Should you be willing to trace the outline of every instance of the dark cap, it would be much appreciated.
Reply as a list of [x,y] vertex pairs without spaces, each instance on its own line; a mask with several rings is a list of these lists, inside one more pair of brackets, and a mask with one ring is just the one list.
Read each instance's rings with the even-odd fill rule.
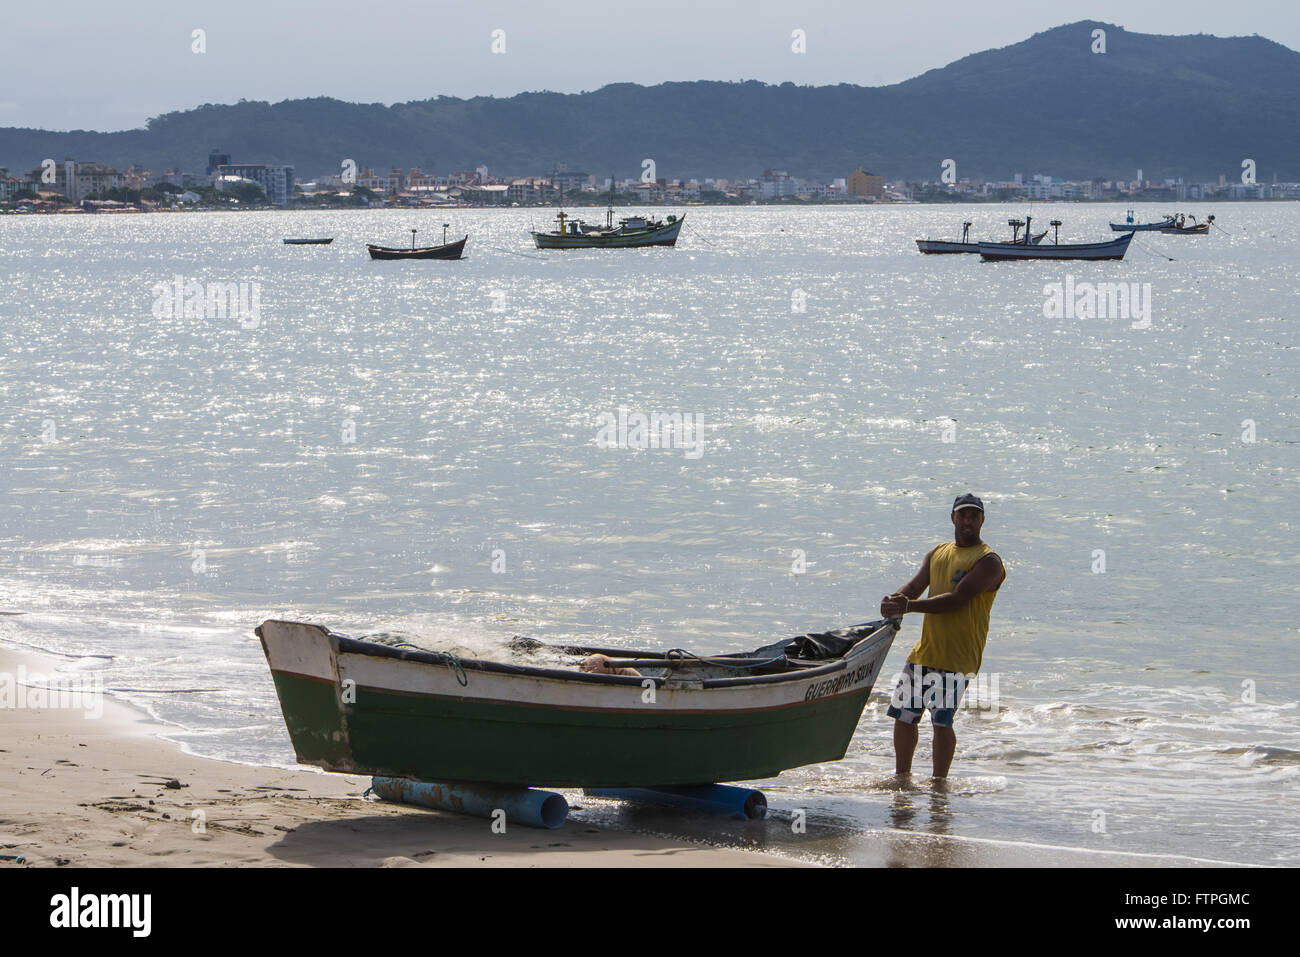
[[964,508],[973,507],[978,509],[982,512],[985,510],[981,499],[972,494],[968,493],[955,499],[953,506],[952,511],[955,512]]

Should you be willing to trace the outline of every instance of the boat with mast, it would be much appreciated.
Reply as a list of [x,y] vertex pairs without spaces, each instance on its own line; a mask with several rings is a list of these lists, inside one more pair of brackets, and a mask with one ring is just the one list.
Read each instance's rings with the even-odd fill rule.
[[[979,243],[981,261],[1030,260],[1052,259],[1057,260],[1122,260],[1134,236],[1131,231],[1113,240],[1097,243],[1059,244],[1059,229],[1061,221],[1053,220],[1049,223],[1056,231],[1053,244],[1044,244],[1032,246],[1003,243]],[[1030,217],[1025,217],[1028,225]]]
[[1129,209],[1127,213],[1127,217],[1125,223],[1109,223],[1110,229],[1117,232],[1132,231],[1150,231],[1161,230],[1168,226],[1173,225],[1175,218],[1174,214],[1169,214],[1162,220],[1151,223],[1139,223],[1135,221],[1133,210]]
[[427,247],[415,247],[416,229],[411,229],[412,238],[410,248],[385,247],[367,243],[370,258],[377,260],[396,260],[419,259],[456,260],[460,259],[469,235],[453,242],[447,242],[447,231],[450,224],[443,223],[443,245]]
[[[1196,217],[1179,214],[1176,221],[1167,226],[1160,229],[1161,234],[1184,235],[1204,235],[1208,233],[1215,218],[1215,215],[1209,215],[1204,223],[1198,222]],[[1190,218],[1192,225],[1187,225],[1187,218]]]
[[[919,251],[925,254],[939,254],[978,253],[980,243],[969,241],[969,232],[972,222],[966,221],[963,225],[962,239],[958,242],[938,240],[920,239],[915,240]],[[1009,243],[1016,244],[1039,244],[1047,234],[1046,230],[1032,237],[1027,230],[1024,237],[1020,237],[1020,229],[1026,226],[1026,221],[1013,219],[1007,221],[1013,230],[1013,238]]]
[[686,216],[669,215],[663,221],[637,216],[620,219],[615,227],[613,202],[614,182],[612,175],[606,225],[591,224],[569,216],[561,209],[557,216],[558,229],[550,232],[535,231],[531,233],[537,249],[628,248],[651,246],[674,246]]

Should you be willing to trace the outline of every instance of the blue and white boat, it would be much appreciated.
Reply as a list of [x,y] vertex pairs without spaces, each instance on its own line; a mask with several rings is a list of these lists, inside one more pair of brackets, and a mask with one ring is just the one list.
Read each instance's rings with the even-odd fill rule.
[[978,243],[981,261],[1026,260],[1054,259],[1059,260],[1123,260],[1134,234],[1131,230],[1116,239],[1099,243],[1059,244],[1059,221],[1053,220],[1051,224],[1057,228],[1056,243],[1031,246],[1002,243]]
[[1128,210],[1126,221],[1122,223],[1109,223],[1111,230],[1119,232],[1126,231],[1151,231],[1160,230],[1174,225],[1175,215],[1170,215],[1158,222],[1140,224],[1136,222],[1132,210]]

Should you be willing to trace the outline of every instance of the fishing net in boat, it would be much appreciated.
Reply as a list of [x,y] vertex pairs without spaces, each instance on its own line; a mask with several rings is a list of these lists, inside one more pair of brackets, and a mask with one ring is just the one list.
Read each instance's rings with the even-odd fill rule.
[[761,655],[769,653],[784,653],[787,658],[816,661],[823,660],[832,660],[843,656],[853,645],[867,634],[877,629],[884,622],[873,622],[865,624],[823,633],[807,633],[760,649],[754,654]]
[[359,636],[356,640],[372,642],[395,648],[405,648],[422,651],[434,650],[410,641],[405,634],[382,632]]
[[785,650],[788,657],[806,660],[819,660],[839,658],[853,645],[859,636],[847,634],[841,630],[837,632],[811,633],[795,637],[787,643]]

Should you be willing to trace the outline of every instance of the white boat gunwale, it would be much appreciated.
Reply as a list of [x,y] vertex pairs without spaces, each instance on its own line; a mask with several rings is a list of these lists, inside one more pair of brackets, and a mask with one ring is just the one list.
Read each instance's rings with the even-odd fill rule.
[[[646,680],[653,680],[658,688],[675,680],[670,676],[631,676],[599,674],[570,670],[457,657],[457,661],[465,669],[516,677],[526,677],[609,685],[627,685],[642,686]],[[700,680],[701,690],[759,684],[790,682],[814,676],[824,676],[846,668],[849,659],[859,657],[877,637],[886,624],[859,639],[839,658],[811,667],[798,667],[776,674],[741,676],[733,678],[709,678]],[[383,657],[448,667],[449,657],[441,652],[394,648],[336,634],[339,640],[338,655],[358,653],[374,657]],[[614,649],[600,649],[577,646],[545,645],[551,649],[576,655],[607,654]],[[626,649],[618,651],[618,656],[628,657]],[[637,657],[655,657],[638,652]]]
[[[329,645],[330,670],[336,673],[338,659],[344,655],[356,655],[450,668],[456,662],[465,670],[516,678],[533,678],[594,685],[643,687],[646,680],[653,681],[658,689],[667,685],[680,689],[682,680],[673,676],[630,676],[588,673],[575,670],[520,665],[475,658],[463,658],[436,651],[399,648],[354,638],[333,632],[324,626],[312,623],[269,620],[257,629],[264,645],[268,639],[260,631],[266,624],[315,628]],[[848,665],[872,651],[882,642],[892,642],[898,626],[886,619],[835,629],[843,631],[872,627],[839,657],[821,664],[799,665],[781,673],[691,680],[692,690],[724,689],[758,685],[789,683],[827,676],[846,669]],[[626,649],[615,649],[538,643],[542,647],[575,655],[604,654],[614,657],[663,657],[661,652],[630,652]],[[329,681],[326,676],[273,665],[273,672]]]

